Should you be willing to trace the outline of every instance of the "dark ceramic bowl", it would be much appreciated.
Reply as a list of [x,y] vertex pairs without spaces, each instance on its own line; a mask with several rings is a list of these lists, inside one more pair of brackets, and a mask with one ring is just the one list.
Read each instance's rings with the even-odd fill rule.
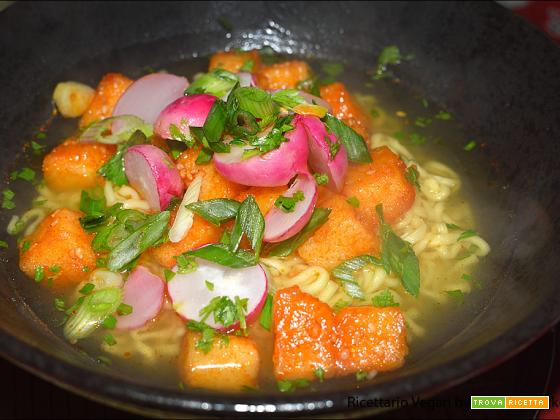
[[[489,263],[495,268],[482,304],[466,310],[467,316],[423,353],[414,355],[403,368],[357,387],[334,383],[317,391],[304,390],[290,395],[275,393],[227,395],[195,390],[182,391],[154,387],[147,378],[130,379],[117,371],[100,365],[70,345],[38,319],[21,288],[30,281],[19,272],[13,240],[8,251],[2,251],[0,294],[0,353],[15,363],[71,391],[123,408],[154,414],[239,414],[267,412],[277,414],[315,414],[345,411],[349,395],[363,399],[409,397],[413,395],[427,395],[464,380],[518,352],[560,319],[560,285],[557,266],[560,202],[557,190],[560,183],[560,50],[537,31],[494,3],[289,3],[88,3],[24,3],[17,3],[0,14],[0,137],[4,151],[0,156],[3,179],[14,169],[28,163],[21,147],[51,115],[50,94],[57,81],[74,78],[92,85],[107,71],[121,71],[136,77],[144,66],[160,68],[193,55],[204,55],[227,46],[246,47],[269,45],[286,53],[343,59],[359,68],[373,67],[376,53],[391,43],[415,55],[415,59],[397,68],[398,77],[413,91],[448,108],[463,125],[465,133],[487,147],[465,158],[465,168],[482,171],[485,188],[479,188],[480,203],[477,212],[483,232],[487,233],[494,250]],[[234,31],[227,36],[217,19],[223,16],[234,24]],[[17,194],[18,210],[30,204],[28,195]],[[13,213],[2,211],[0,224],[4,227]],[[352,414],[364,414],[355,408]]]

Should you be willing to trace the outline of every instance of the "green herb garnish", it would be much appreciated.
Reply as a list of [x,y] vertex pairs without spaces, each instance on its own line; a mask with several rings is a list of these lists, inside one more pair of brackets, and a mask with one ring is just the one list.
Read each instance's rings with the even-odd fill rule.
[[34,273],[34,278],[35,282],[39,283],[40,282],[44,279],[45,274],[44,273],[44,268],[41,266],[37,266]]
[[[8,244],[6,241],[0,240],[0,248],[6,249],[8,248]],[[30,245],[29,241],[26,241],[22,247],[22,252],[25,252],[28,248],[29,250],[29,245]],[[24,250],[24,248],[26,245],[27,242],[27,246]]]
[[12,190],[8,189],[5,189],[2,193],[3,195],[2,208],[10,210],[15,208],[16,206],[14,202],[13,201],[14,196],[15,198],[15,194]]
[[358,199],[354,196],[353,196],[346,199],[347,203],[351,205],[352,207],[357,208],[359,207],[360,203]]
[[215,284],[207,280],[205,280],[205,284],[207,288],[209,291],[213,291],[215,286],[213,285]]
[[107,345],[112,346],[116,344],[116,341],[112,334],[106,334],[103,338],[103,340]]
[[264,304],[259,318],[259,322],[262,327],[269,331],[270,331],[272,320],[273,297],[271,294],[268,294]]
[[280,196],[275,200],[274,205],[285,213],[290,213],[295,211],[296,206],[297,202],[303,201],[305,197],[304,198],[303,192],[299,190],[289,197],[285,196]]
[[377,67],[373,79],[378,80],[383,78],[392,76],[392,73],[388,71],[388,65],[396,65],[400,63],[405,60],[410,60],[414,57],[411,54],[403,56],[397,46],[392,45],[384,48],[380,54],[378,58]]
[[319,382],[323,382],[324,381],[324,377],[325,371],[322,367],[318,367],[318,368],[314,370],[314,374],[319,380]]
[[441,120],[450,120],[452,117],[450,113],[445,111],[440,111],[436,114],[435,118]]
[[189,255],[207,260],[222,265],[234,268],[240,268],[252,266],[256,265],[257,259],[253,253],[243,250],[239,250],[236,252],[231,251],[229,245],[219,243],[217,244],[210,244],[194,250],[189,251],[185,254]]
[[343,122],[330,114],[328,114],[322,119],[328,128],[344,146],[347,152],[349,160],[354,162],[367,163],[371,162],[372,160],[365,142],[361,136]]
[[476,141],[472,140],[465,145],[463,149],[466,151],[471,151],[475,149],[477,145]]
[[124,162],[124,155],[127,149],[133,145],[145,143],[147,139],[146,135],[140,130],[136,130],[127,141],[118,145],[117,151],[98,171],[98,173],[117,186],[128,184],[128,180],[125,173]]
[[117,313],[122,316],[131,314],[133,311],[133,307],[130,305],[123,303],[121,303],[117,308]]
[[237,252],[242,238],[243,234],[247,236],[252,248],[255,252],[255,258],[258,258],[260,253],[265,224],[264,218],[253,196],[249,195],[241,204],[238,211],[235,224],[231,233],[230,242],[230,252]]
[[215,330],[203,322],[201,322],[190,320],[187,324],[187,328],[191,330],[201,332],[201,337],[196,341],[195,348],[200,350],[204,353],[208,353],[212,348],[215,335]]
[[314,173],[313,175],[318,185],[324,185],[328,184],[329,180],[329,178],[327,174],[321,173]]
[[164,275],[166,282],[168,282],[172,280],[175,277],[176,273],[171,270],[167,269],[164,269]]
[[240,206],[240,203],[234,200],[221,198],[199,201],[187,205],[186,208],[192,211],[212,223],[218,226],[222,223],[236,217]]
[[377,294],[372,298],[372,302],[373,306],[378,307],[395,307],[399,306],[399,303],[395,301],[393,295],[389,289],[387,288]]
[[358,371],[356,374],[356,380],[358,381],[362,381],[366,379],[368,375],[368,373],[363,371]]
[[420,275],[418,259],[415,254],[410,243],[406,242],[393,232],[391,226],[384,221],[382,205],[378,203],[376,210],[380,221],[381,243],[381,261],[383,266],[388,274],[395,273],[400,279],[406,291],[415,297],[418,296],[420,284]]
[[457,240],[458,241],[459,241],[472,237],[477,236],[478,234],[477,232],[471,229],[469,230],[463,231],[459,236]]
[[198,267],[198,263],[196,262],[194,257],[185,255],[186,254],[182,254],[174,257],[177,263],[177,274],[187,274],[196,271]]
[[277,381],[277,386],[279,391],[282,392],[293,392],[297,389],[300,388],[304,388],[310,385],[310,381],[303,379],[297,379],[295,380],[285,380]]
[[419,177],[419,173],[415,165],[413,165],[408,167],[406,173],[405,172],[405,177],[409,183],[415,186],[419,189],[420,189]]
[[446,294],[451,298],[461,304],[464,302],[464,294],[462,290],[458,289],[456,290],[450,290],[446,291]]

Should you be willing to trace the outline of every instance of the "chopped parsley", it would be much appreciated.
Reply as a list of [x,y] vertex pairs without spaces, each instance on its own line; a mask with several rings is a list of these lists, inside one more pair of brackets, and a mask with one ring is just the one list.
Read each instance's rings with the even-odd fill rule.
[[297,389],[306,387],[310,385],[310,381],[303,379],[298,379],[294,380],[283,380],[277,381],[277,386],[279,391],[282,392],[293,392]]
[[276,199],[274,205],[281,210],[286,213],[290,213],[295,211],[296,206],[297,202],[303,201],[305,197],[302,191],[296,191],[291,197],[281,196]]
[[456,290],[450,290],[446,291],[446,294],[452,299],[460,303],[461,305],[464,301],[464,294],[462,290],[458,289]]
[[440,111],[436,114],[435,118],[441,120],[448,120],[452,119],[452,117],[450,113],[445,111]]
[[205,354],[209,352],[212,348],[215,335],[215,330],[203,322],[193,321],[195,320],[190,320],[187,324],[187,328],[191,330],[201,332],[201,337],[196,341],[195,348],[200,350]]
[[399,303],[395,301],[393,295],[389,289],[386,289],[375,295],[372,299],[373,306],[378,307],[395,307],[399,306]]
[[242,330],[245,330],[246,324],[245,315],[246,315],[248,299],[247,298],[241,299],[236,295],[233,302],[228,296],[217,296],[210,300],[209,304],[200,310],[199,314],[201,318],[201,322],[205,322],[212,315],[215,323],[219,323],[225,327],[229,327],[238,321]]
[[420,145],[425,143],[426,141],[426,137],[418,133],[411,133],[410,136],[410,141],[414,144]]
[[187,274],[196,271],[198,267],[198,263],[196,262],[194,257],[182,254],[174,257],[177,263],[177,274]]
[[[0,240],[0,248],[8,249],[8,243],[6,241]],[[27,245],[27,249],[24,250],[22,246],[22,252],[24,252],[30,247],[28,246]],[[29,241],[25,241],[28,243],[29,245]],[[25,247],[25,244],[24,245]]]
[[360,203],[358,199],[354,196],[353,196],[346,199],[347,203],[351,205],[352,207],[357,208],[360,206]]
[[32,140],[30,144],[31,144],[31,147],[33,154],[37,155],[41,154],[46,147],[45,145],[42,145],[33,140]]
[[324,185],[328,184],[329,180],[329,178],[327,174],[321,173],[314,173],[313,175],[318,185]]
[[376,80],[392,76],[392,73],[388,69],[388,65],[395,65],[399,64],[403,61],[412,59],[413,55],[409,54],[403,56],[397,46],[392,45],[384,48],[379,55],[376,70],[373,79]]
[[323,368],[321,367],[318,368],[314,370],[314,374],[319,380],[319,382],[323,382],[324,380],[324,376],[325,372]]
[[167,269],[164,269],[164,275],[166,282],[168,282],[172,280],[175,277],[176,273],[171,270]]
[[42,266],[38,266],[37,268],[36,266],[34,277],[35,282],[39,283],[40,282],[44,279],[45,276],[44,269]]
[[368,375],[368,373],[363,371],[358,371],[356,374],[356,380],[358,381],[362,381],[366,379]]
[[432,123],[432,119],[431,118],[419,117],[415,120],[414,124],[419,127],[424,128],[431,124]]
[[116,344],[117,343],[115,339],[112,334],[106,334],[103,338],[104,341],[107,345],[112,346]]
[[408,167],[405,176],[405,177],[409,183],[413,185],[420,189],[419,178],[419,174],[417,169],[415,165],[411,165],[413,166]]
[[477,145],[476,141],[472,140],[466,144],[463,148],[466,151],[471,151],[475,149]]
[[15,198],[15,193],[11,190],[9,189],[5,189],[2,193],[3,195],[2,208],[10,210],[10,209],[14,209],[16,206],[14,202],[13,201],[14,196]]
[[12,172],[10,176],[11,180],[14,181],[17,179],[20,179],[25,180],[30,182],[34,180],[36,175],[36,172],[30,168],[26,167],[25,167],[18,171],[17,170]]
[[123,303],[122,303],[118,306],[117,311],[117,313],[122,316],[131,314],[133,311],[133,307],[130,305]]

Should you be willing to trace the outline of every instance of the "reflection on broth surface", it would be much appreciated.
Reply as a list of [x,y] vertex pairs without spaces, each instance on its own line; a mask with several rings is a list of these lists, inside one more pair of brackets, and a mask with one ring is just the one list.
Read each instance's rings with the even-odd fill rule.
[[[231,391],[259,389],[289,392],[305,386],[321,387],[324,380],[357,382],[414,361],[476,312],[484,286],[478,265],[491,249],[477,231],[476,206],[457,153],[440,141],[441,133],[458,131],[452,116],[390,81],[362,82],[358,70],[319,60],[263,59],[256,52],[221,53],[210,60],[212,73],[205,73],[208,59],[194,59],[167,67],[168,73],[189,77],[188,96],[177,95],[161,105],[152,122],[144,111],[144,121],[121,118],[106,123],[128,82],[116,73],[111,75],[112,82],[99,88],[85,115],[91,125],[75,134],[80,151],[44,169],[86,182],[84,188],[64,189],[64,180],[39,184],[32,208],[9,223],[8,231],[24,236],[20,243],[21,267],[35,280],[21,286],[44,321],[93,357],[141,380],[172,388],[185,385]],[[76,213],[97,257],[96,266],[85,266],[66,287],[57,286],[57,277],[68,272],[66,255],[56,264],[45,264],[39,231],[52,232],[58,222],[42,223],[52,212],[63,207]],[[92,164],[88,135],[101,142],[117,144],[108,157]],[[301,154],[315,176],[306,178],[304,167],[286,167],[302,156],[286,154],[290,147]],[[259,274],[243,280],[243,273],[258,262],[266,273],[266,285],[259,284]],[[102,290],[115,290],[117,310],[108,310],[109,303],[99,296]],[[255,161],[276,154],[280,156],[264,172]],[[135,317],[137,328],[119,329],[123,317]],[[153,89],[173,91],[169,79],[155,83]],[[160,280],[139,276],[137,266],[143,266]],[[228,375],[228,382],[207,381],[204,376]],[[153,282],[165,282],[165,294],[158,294]],[[319,123],[321,135],[315,136],[310,119]],[[207,105],[190,105],[203,94]],[[320,96],[304,99],[296,89]],[[129,115],[136,108],[120,104]],[[133,272],[140,286],[131,287]],[[70,229],[62,240],[74,240]],[[138,95],[147,95],[151,81]],[[347,153],[343,165],[335,159]],[[177,108],[165,107],[176,98]],[[174,242],[166,234],[172,226]],[[347,87],[326,77],[349,83]],[[50,133],[62,122],[56,119]],[[269,234],[272,225],[280,234]],[[341,174],[341,185],[333,181]]]

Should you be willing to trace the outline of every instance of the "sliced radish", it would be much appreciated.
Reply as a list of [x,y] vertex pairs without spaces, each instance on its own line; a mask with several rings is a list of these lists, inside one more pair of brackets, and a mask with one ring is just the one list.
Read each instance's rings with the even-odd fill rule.
[[184,188],[179,172],[167,154],[157,147],[152,145],[143,144],[130,147],[125,153],[124,158],[125,172],[131,186],[136,189],[147,202],[152,210],[160,211],[166,208],[173,197],[181,196]]
[[213,158],[216,169],[226,178],[231,181],[243,185],[269,187],[286,185],[298,173],[307,171],[308,144],[306,131],[301,124],[296,124],[294,129],[286,133],[285,137],[289,139],[278,148],[262,155],[242,160],[243,151],[253,148],[249,146],[232,146],[229,153],[215,153]]
[[305,127],[308,134],[309,146],[309,165],[312,170],[317,173],[323,173],[327,175],[329,179],[328,188],[339,191],[343,188],[344,180],[348,167],[348,161],[346,149],[341,144],[333,160],[332,160],[328,142],[324,139],[329,138],[330,143],[337,143],[338,140],[334,134],[328,133],[323,123],[317,117],[300,115],[295,118],[296,124],[301,124]]
[[146,268],[142,266],[137,266],[130,274],[124,285],[123,292],[123,303],[132,306],[132,313],[125,315],[118,315],[116,328],[120,330],[126,330],[139,328],[143,326],[158,315],[162,307],[164,296],[164,283],[161,278],[153,274]]
[[283,196],[287,197],[291,197],[299,191],[303,194],[303,200],[296,203],[294,211],[287,213],[277,207],[273,207],[265,216],[265,228],[263,240],[267,242],[280,242],[293,236],[299,232],[307,223],[311,217],[317,200],[317,186],[313,176],[307,173],[303,173],[298,175],[295,181]]
[[181,241],[187,234],[192,226],[194,216],[192,211],[187,209],[186,205],[196,202],[198,200],[202,184],[203,175],[198,175],[189,185],[179,206],[172,226],[169,231],[168,235],[170,242],[176,243]]
[[165,73],[154,73],[143,77],[137,80],[129,86],[119,99],[113,111],[113,116],[124,115],[134,115],[140,118],[145,122],[150,124],[154,124],[161,111],[169,104],[178,98],[183,96],[188,84],[187,78]]
[[[238,269],[230,268],[200,259],[195,259],[198,265],[195,271],[185,274],[176,274],[167,284],[168,293],[172,301],[174,310],[182,317],[188,320],[201,321],[200,310],[207,306],[214,297],[227,296],[234,302],[236,296],[242,299],[248,298],[246,318],[248,324],[258,316],[266,299],[268,287],[268,282],[264,269],[258,264],[254,266]],[[204,321],[210,326],[221,331],[229,331],[239,327],[238,321],[227,328],[220,324],[216,323],[211,315]],[[177,273],[177,266],[172,270]]]
[[170,131],[170,126],[175,125],[179,130],[182,135],[189,137],[189,127],[202,127],[213,105],[217,98],[214,96],[206,94],[192,94],[194,95],[184,96],[177,99],[165,107],[158,117],[155,123],[154,130],[161,138],[172,139],[173,137]]

